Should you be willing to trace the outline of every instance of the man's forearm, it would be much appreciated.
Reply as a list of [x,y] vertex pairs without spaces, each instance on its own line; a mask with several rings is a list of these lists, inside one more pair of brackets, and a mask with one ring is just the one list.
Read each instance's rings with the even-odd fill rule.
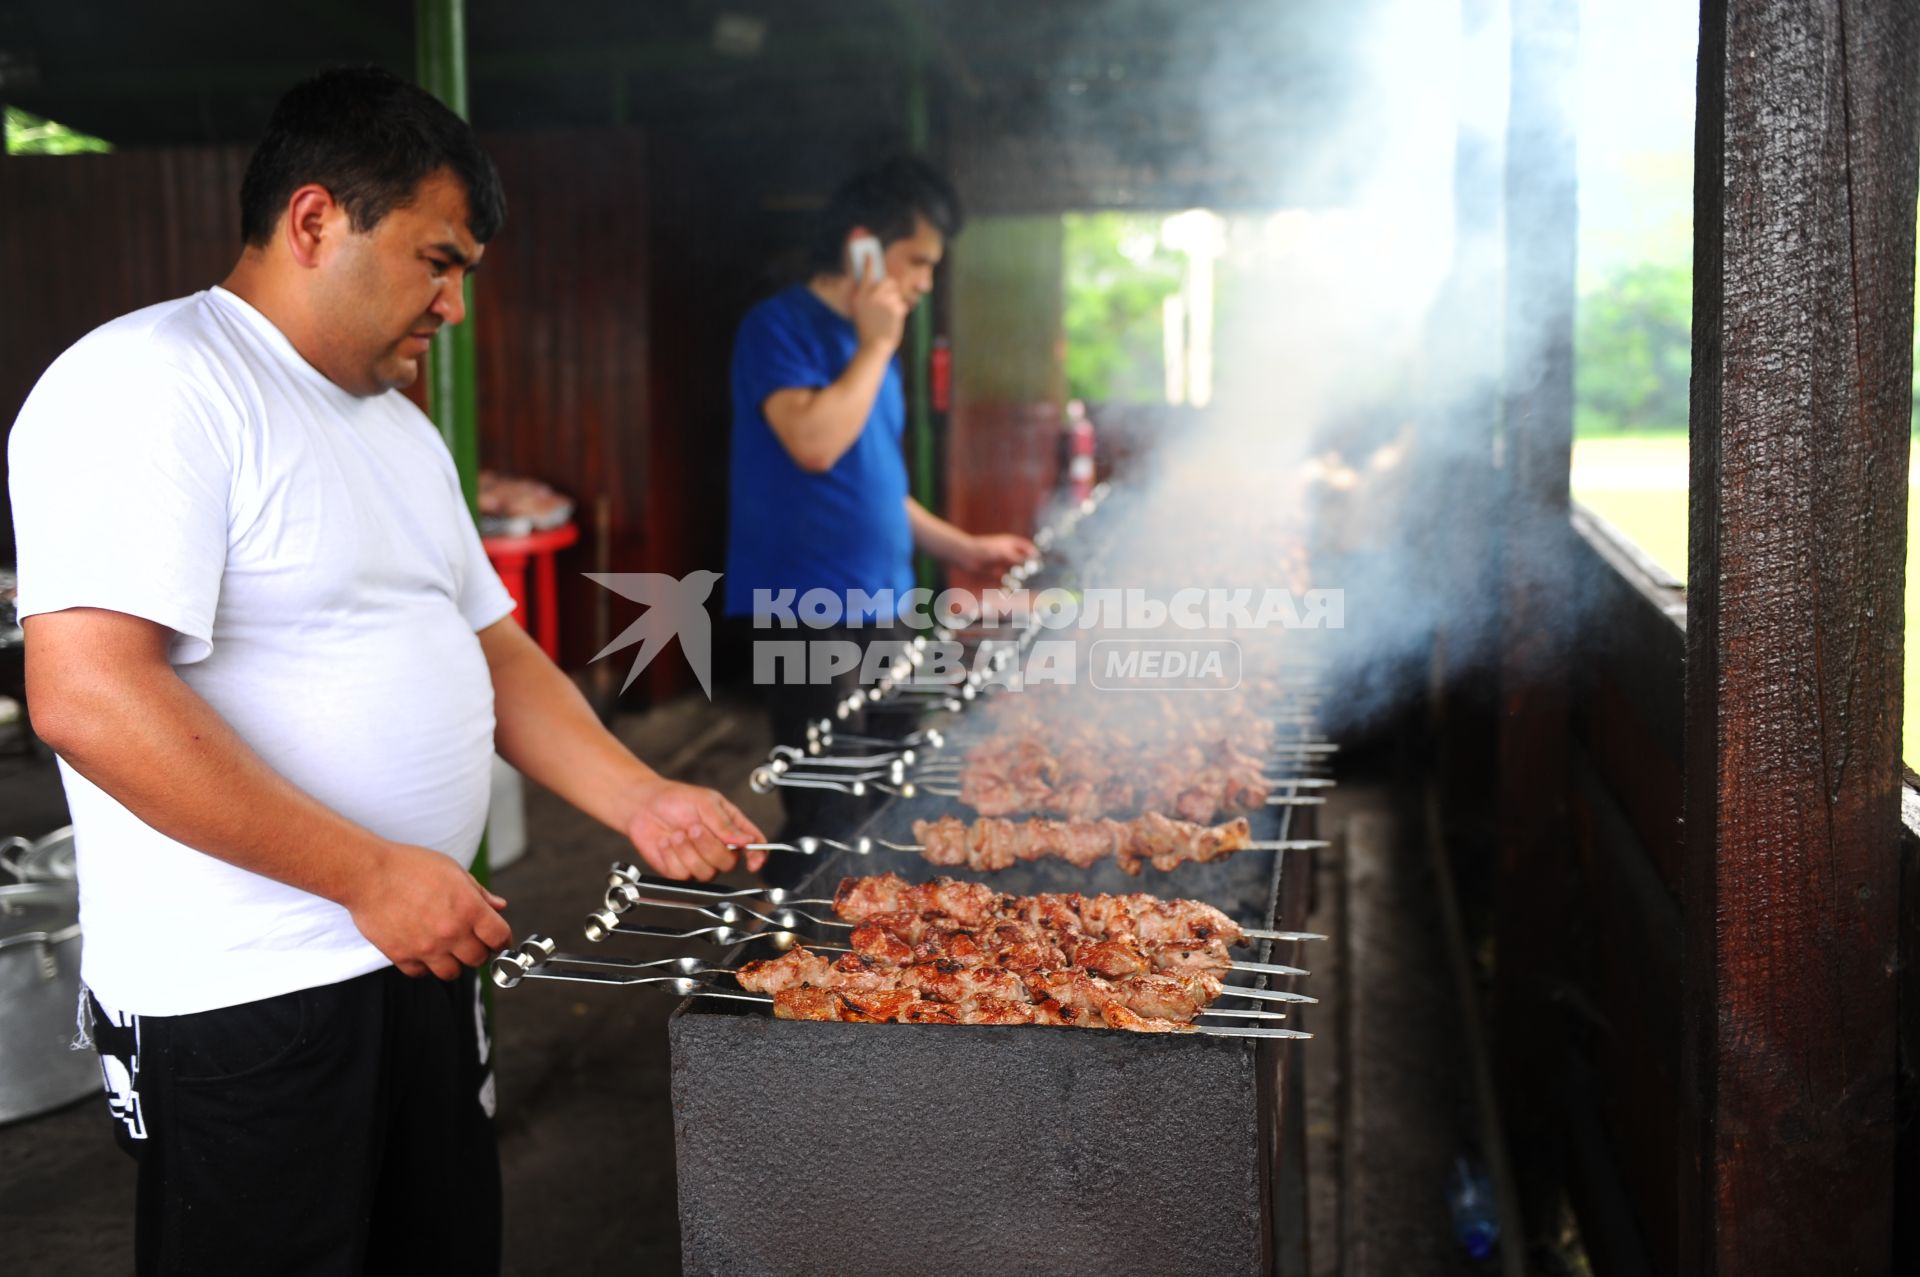
[[825,472],[854,445],[870,416],[891,359],[891,352],[881,345],[861,346],[850,363],[832,383],[819,389],[781,391],[770,397],[765,406],[769,424],[797,464],[812,472]]
[[37,725],[68,764],[156,831],[204,854],[344,905],[373,878],[392,844],[322,804],[275,772],[211,707],[169,669],[122,671],[111,686],[66,690]]
[[494,684],[497,752],[518,770],[603,824],[624,831],[633,813],[639,792],[662,778],[623,746],[602,724],[576,686],[510,618],[484,631],[481,636]]
[[916,549],[950,565],[961,565],[967,561],[974,538],[963,530],[929,511],[914,498],[908,497],[906,501],[912,538]]

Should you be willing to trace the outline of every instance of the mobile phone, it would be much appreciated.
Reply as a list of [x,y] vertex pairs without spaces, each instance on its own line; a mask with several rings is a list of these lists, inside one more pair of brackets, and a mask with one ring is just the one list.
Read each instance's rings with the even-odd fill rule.
[[886,276],[882,246],[876,236],[865,235],[853,239],[849,246],[849,255],[855,283],[877,282]]

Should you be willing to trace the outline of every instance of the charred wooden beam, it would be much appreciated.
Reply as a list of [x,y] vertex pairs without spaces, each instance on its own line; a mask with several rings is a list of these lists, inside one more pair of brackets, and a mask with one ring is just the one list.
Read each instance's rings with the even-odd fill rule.
[[1561,925],[1568,905],[1567,798],[1569,783],[1568,611],[1571,538],[1569,503],[1573,392],[1573,317],[1576,240],[1576,177],[1573,126],[1564,89],[1574,70],[1577,25],[1573,0],[1514,0],[1511,11],[1512,77],[1506,164],[1506,237],[1505,390],[1503,400],[1503,555],[1497,837],[1500,866],[1496,911],[1497,962],[1494,995],[1495,1065],[1529,1220],[1544,1224],[1558,1195],[1556,1097],[1563,1027],[1553,1000]]
[[1708,0],[1703,10],[1696,157],[1690,552],[1686,706],[1685,1090],[1692,1109],[1682,1151],[1678,1271],[1699,1274],[1887,1273],[1891,1265],[1894,1201],[1895,1025],[1903,578],[1908,474],[1920,15],[1904,0]]

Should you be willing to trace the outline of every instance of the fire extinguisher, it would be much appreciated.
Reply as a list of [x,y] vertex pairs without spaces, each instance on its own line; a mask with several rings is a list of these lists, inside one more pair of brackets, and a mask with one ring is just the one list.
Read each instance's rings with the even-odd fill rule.
[[944,335],[934,339],[929,358],[929,376],[930,406],[935,413],[947,413],[951,407],[951,391],[952,359],[949,341]]
[[1084,403],[1076,399],[1068,402],[1066,408],[1069,459],[1067,471],[1069,490],[1074,501],[1084,500],[1092,492],[1096,478],[1096,436],[1093,424],[1087,415]]

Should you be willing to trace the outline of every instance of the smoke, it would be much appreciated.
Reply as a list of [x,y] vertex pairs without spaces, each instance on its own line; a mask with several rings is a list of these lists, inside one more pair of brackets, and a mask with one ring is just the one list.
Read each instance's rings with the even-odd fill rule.
[[[1212,266],[1200,295],[1212,301],[1211,357],[1169,373],[1169,388],[1188,406],[1099,416],[1095,423],[1124,459],[1097,561],[1072,565],[1078,583],[1090,587],[1301,586],[1288,546],[1311,546],[1311,585],[1346,591],[1345,629],[1279,640],[1326,666],[1329,730],[1348,735],[1396,720],[1439,679],[1479,679],[1498,666],[1501,613],[1500,531],[1514,510],[1505,493],[1503,394],[1559,368],[1569,315],[1521,313],[1519,331],[1507,332],[1509,278],[1563,269],[1564,240],[1512,261],[1505,221],[1513,40],[1507,5],[1496,0],[1305,0],[1287,5],[1111,0],[1064,24],[1043,129],[1076,145],[1026,151],[1071,169],[1067,185],[1097,194],[1099,203],[1178,216],[1162,242]],[[1683,6],[1627,0],[1584,9],[1579,72],[1545,89],[1596,145],[1580,151],[1580,211],[1597,243],[1630,244],[1687,202],[1684,180],[1656,204],[1620,180],[1624,156],[1656,134],[1684,150],[1691,125],[1693,25]],[[1575,635],[1586,618],[1564,560],[1549,552],[1540,624]],[[1154,90],[1129,101],[1115,86],[1141,69],[1110,60],[1111,49],[1154,48]],[[1571,543],[1568,528],[1529,523],[1505,528],[1522,550]],[[1183,214],[1182,174],[1212,208]],[[1193,288],[1172,311],[1192,319]]]
[[[1436,633],[1453,636],[1455,669],[1483,665],[1492,639],[1497,596],[1438,567],[1448,526],[1485,525],[1495,514],[1493,490],[1442,494],[1426,479],[1473,459],[1488,472],[1500,360],[1498,143],[1504,130],[1509,42],[1504,24],[1426,0],[1389,0],[1369,5],[1199,5],[1182,18],[1171,4],[1105,5],[1106,19],[1168,46],[1162,79],[1192,85],[1188,154],[1158,160],[1234,174],[1235,206],[1213,210],[1213,367],[1177,388],[1212,392],[1208,404],[1151,415],[1155,429],[1128,432],[1115,505],[1102,513],[1107,552],[1083,570],[1083,584],[1111,587],[1337,588],[1346,592],[1345,629],[1267,638],[1326,666],[1328,729],[1353,733],[1390,716],[1423,688]],[[1469,198],[1464,232],[1456,190],[1463,141],[1489,152],[1493,222]],[[1054,126],[1069,134],[1088,125],[1084,88],[1069,84],[1053,105]],[[1313,546],[1309,580],[1286,547]]]

